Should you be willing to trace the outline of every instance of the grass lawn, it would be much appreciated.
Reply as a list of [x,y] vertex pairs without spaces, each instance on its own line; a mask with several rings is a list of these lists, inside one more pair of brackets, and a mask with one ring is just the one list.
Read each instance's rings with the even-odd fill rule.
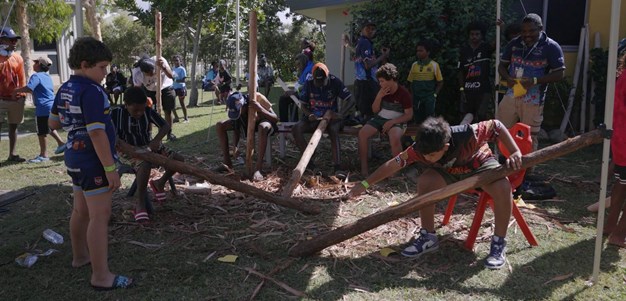
[[[64,169],[63,156],[55,156],[49,163],[2,165],[0,169],[0,190],[31,191],[34,195],[5,207],[11,210],[0,215],[0,300],[248,300],[253,296],[257,300],[626,300],[625,251],[614,247],[604,247],[599,284],[589,287],[585,283],[591,274],[596,228],[595,214],[586,211],[585,207],[598,199],[601,156],[601,145],[596,145],[536,167],[537,174],[546,178],[559,192],[554,200],[533,202],[537,209],[521,209],[539,243],[538,247],[530,248],[516,223],[511,224],[508,234],[508,267],[497,271],[485,270],[482,261],[487,255],[494,217],[488,209],[474,251],[466,251],[462,247],[475,207],[472,202],[459,200],[450,224],[438,229],[441,245],[440,250],[417,260],[407,260],[395,255],[384,257],[378,252],[386,246],[400,252],[419,227],[419,219],[403,218],[326,249],[316,257],[293,259],[287,256],[288,249],[296,243],[383,209],[394,201],[401,202],[414,195],[415,183],[399,175],[371,188],[369,194],[358,201],[344,202],[329,199],[343,193],[346,189],[324,175],[332,171],[332,164],[321,164],[323,175],[304,175],[306,184],[299,195],[317,198],[323,212],[318,215],[307,215],[271,204],[219,186],[211,186],[211,195],[185,194],[181,184],[179,196],[168,195],[168,200],[159,207],[148,225],[136,225],[129,211],[134,200],[125,196],[133,177],[123,176],[123,188],[115,193],[109,230],[111,271],[135,277],[138,285],[131,289],[97,293],[89,287],[90,267],[71,268],[71,249],[69,241],[69,220],[72,202],[70,180]],[[207,92],[199,108],[189,108],[190,124],[174,124],[174,133],[181,139],[166,144],[183,154],[191,164],[209,169],[221,160],[213,124],[226,117],[223,106],[210,106],[207,100],[211,98]],[[273,139],[273,163],[266,180],[252,185],[271,191],[279,191],[300,157],[293,144],[288,144],[287,156],[281,160],[277,154],[277,139]],[[42,258],[31,268],[20,267],[13,261],[20,253],[57,248],[59,253]],[[342,143],[342,158],[347,169],[358,171],[356,139],[347,137]],[[26,158],[36,157],[39,151],[36,134],[18,139],[17,153]],[[65,244],[55,246],[42,239],[41,232],[50,227],[65,236]],[[330,155],[329,139],[322,139],[318,151],[318,160],[328,162]],[[35,132],[32,107],[19,131]],[[0,158],[6,159],[9,143],[4,136],[0,145]],[[217,260],[226,255],[238,255],[236,263],[225,263]],[[282,286],[253,274],[251,269],[281,282]],[[440,221],[447,202],[440,202],[436,218]],[[387,157],[388,147],[376,146],[375,151]],[[277,103],[278,92],[275,88],[270,98]],[[370,168],[376,167],[383,159],[376,159]],[[207,142],[207,128],[212,131]],[[299,290],[305,297],[295,296]]]

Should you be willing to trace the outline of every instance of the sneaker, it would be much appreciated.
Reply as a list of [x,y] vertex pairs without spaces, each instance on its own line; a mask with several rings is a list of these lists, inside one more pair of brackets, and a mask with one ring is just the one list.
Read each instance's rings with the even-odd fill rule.
[[40,163],[49,161],[51,160],[47,157],[43,157],[39,155],[33,159],[28,160],[29,163]]
[[184,118],[183,123],[185,124],[189,123],[189,119],[188,118]]
[[26,159],[22,158],[18,155],[10,155],[7,160],[7,161],[11,162],[15,162],[20,163],[26,161]]
[[411,245],[403,250],[401,254],[406,257],[417,258],[424,254],[432,252],[437,250],[439,245],[438,239],[436,234],[432,233],[428,233],[426,229],[421,229],[420,234]]
[[173,134],[168,134],[167,136],[167,140],[170,141],[177,141],[177,137]]
[[172,121],[172,123],[178,123],[179,122],[179,118],[174,118]]
[[61,144],[63,145],[58,146],[54,152],[56,154],[60,154],[65,152],[67,148],[67,145],[65,144]]
[[486,268],[493,269],[498,269],[502,268],[505,264],[506,260],[506,241],[502,238],[494,235],[492,239],[489,256],[485,260],[484,264]]

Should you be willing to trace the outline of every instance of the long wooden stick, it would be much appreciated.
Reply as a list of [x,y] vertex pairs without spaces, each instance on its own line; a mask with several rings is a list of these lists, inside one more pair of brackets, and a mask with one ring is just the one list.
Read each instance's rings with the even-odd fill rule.
[[[330,231],[311,240],[301,242],[293,246],[289,252],[290,256],[299,257],[308,256],[374,228],[412,213],[424,207],[434,204],[451,196],[473,188],[478,187],[504,177],[515,172],[513,169],[501,166],[496,169],[483,172],[463,180],[426,194],[414,197],[395,207],[391,207]],[[564,155],[590,145],[602,142],[603,138],[600,130],[595,130],[523,156],[523,163],[522,168],[527,168]]]
[[155,14],[155,24],[156,46],[155,44],[156,52],[156,59],[157,59],[155,72],[157,81],[156,82],[156,100],[157,111],[160,115],[162,108],[161,104],[162,100],[161,89],[162,85],[161,68],[157,61],[161,58],[162,54],[162,40],[161,23],[162,19],[161,16],[161,12],[157,10]]
[[331,112],[329,109],[324,115],[317,128],[310,139],[307,147],[303,153],[301,158],[298,164],[294,170],[293,169],[292,175],[289,181],[285,187],[282,194],[283,197],[291,197],[301,178],[303,173],[306,168],[318,145],[323,133],[328,125],[331,116]]
[[[253,97],[256,101],[257,79],[257,16],[256,11],[252,10],[249,13],[249,54],[248,58],[249,64],[248,68],[249,72],[248,91],[249,97]],[[256,120],[257,114],[256,109],[252,106],[248,106],[247,142],[246,153],[246,169],[249,177],[252,177],[254,172],[253,169],[252,154],[254,149]]]
[[580,34],[580,41],[578,51],[576,65],[572,85],[568,99],[568,104],[563,119],[561,123],[560,128],[561,133],[565,133],[568,123],[570,123],[570,116],[573,108],[573,104],[577,90],[578,85],[580,78],[580,76],[584,46],[584,41],[586,37],[586,32],[589,28],[582,26]]
[[208,181],[211,183],[223,186],[264,200],[273,203],[289,208],[295,209],[307,213],[316,214],[320,214],[320,207],[306,203],[290,198],[280,196],[243,183],[229,178],[183,162],[170,159],[164,156],[145,150],[138,150],[123,141],[119,141],[118,146],[121,151],[129,156],[143,160],[163,167],[168,170],[191,175]]

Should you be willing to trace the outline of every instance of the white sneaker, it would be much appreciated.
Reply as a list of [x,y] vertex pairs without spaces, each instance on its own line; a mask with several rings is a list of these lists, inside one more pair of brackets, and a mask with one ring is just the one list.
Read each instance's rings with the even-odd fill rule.
[[28,160],[29,163],[40,163],[50,161],[50,158],[46,157],[44,157],[39,155],[33,159]]

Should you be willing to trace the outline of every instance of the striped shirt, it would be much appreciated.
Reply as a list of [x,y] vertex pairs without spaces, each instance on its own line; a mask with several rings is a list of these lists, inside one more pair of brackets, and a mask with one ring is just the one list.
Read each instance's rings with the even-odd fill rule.
[[117,137],[125,142],[134,146],[147,146],[152,139],[150,124],[153,124],[160,128],[166,124],[166,121],[154,110],[148,107],[145,108],[145,113],[138,119],[131,116],[125,106],[115,107],[111,112],[111,116]]

